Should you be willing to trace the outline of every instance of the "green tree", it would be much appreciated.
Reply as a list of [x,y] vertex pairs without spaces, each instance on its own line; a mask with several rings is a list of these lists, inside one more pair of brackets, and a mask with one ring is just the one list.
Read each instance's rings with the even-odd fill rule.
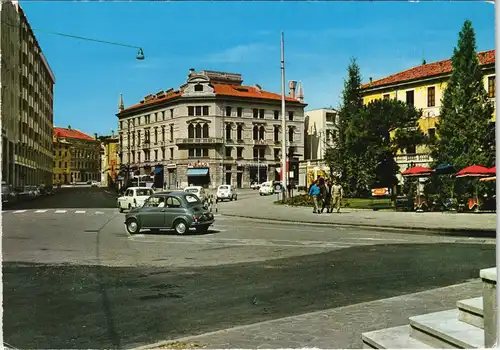
[[436,127],[437,138],[431,149],[431,154],[434,160],[434,166],[442,164],[451,164],[459,168],[474,164],[480,164],[486,166],[492,166],[494,162],[494,139],[489,123],[494,110],[493,105],[489,102],[486,90],[483,84],[483,74],[480,67],[476,47],[475,33],[471,21],[466,20],[459,35],[458,45],[454,49],[452,60],[452,73],[443,97],[440,112],[439,122]]
[[347,148],[347,143],[346,139],[350,121],[359,113],[363,106],[363,101],[361,91],[361,78],[360,69],[355,58],[351,58],[347,71],[347,77],[344,81],[344,88],[342,92],[342,99],[338,117],[335,123],[337,131],[337,136],[335,146],[326,150],[325,161],[329,166],[332,173],[341,173],[340,181],[346,190],[347,195],[351,194],[352,190],[357,188],[357,178],[356,174],[357,168],[356,153]]

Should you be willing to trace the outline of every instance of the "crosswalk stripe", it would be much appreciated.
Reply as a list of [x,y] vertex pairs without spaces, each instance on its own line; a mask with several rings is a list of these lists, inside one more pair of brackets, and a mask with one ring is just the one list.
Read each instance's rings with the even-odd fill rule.
[[56,210],[55,213],[65,213],[68,211],[64,210]]
[[36,210],[35,213],[43,213],[47,212],[47,210]]
[[87,212],[85,211],[80,211],[78,210],[74,212],[77,214],[83,214]]
[[100,211],[97,211],[94,213],[99,215],[100,214],[104,214],[104,213]]
[[24,213],[28,210],[18,210],[14,211],[15,214],[20,213]]

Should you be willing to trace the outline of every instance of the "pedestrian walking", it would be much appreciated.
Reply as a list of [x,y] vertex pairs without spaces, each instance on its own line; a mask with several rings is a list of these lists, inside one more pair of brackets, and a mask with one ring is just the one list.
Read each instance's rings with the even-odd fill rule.
[[318,203],[318,198],[320,195],[319,181],[315,181],[313,185],[311,187],[309,191],[309,196],[312,197],[314,207],[313,208],[313,213],[320,213]]
[[324,195],[323,199],[323,203],[321,211],[321,213],[323,212],[325,208],[327,209],[327,213],[329,213],[333,210],[331,210],[332,190],[332,183],[329,178],[328,180],[327,178],[325,185]]
[[343,197],[343,189],[337,179],[335,179],[331,191],[332,195],[331,212],[333,212],[333,208],[336,208],[338,214],[340,212],[341,202],[341,201]]

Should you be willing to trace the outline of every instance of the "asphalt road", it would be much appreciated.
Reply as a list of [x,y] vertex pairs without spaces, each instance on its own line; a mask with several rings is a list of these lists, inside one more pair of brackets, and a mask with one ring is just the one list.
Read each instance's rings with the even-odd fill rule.
[[[456,238],[405,234],[347,228],[275,223],[216,216],[216,224],[209,234],[180,236],[171,234],[155,235],[147,233],[131,237],[124,232],[123,215],[112,209],[84,206],[71,208],[70,203],[79,203],[68,192],[68,202],[58,202],[61,209],[19,209],[3,213],[3,255],[4,341],[18,348],[121,348],[217,330],[235,326],[415,292],[463,282],[477,277],[479,269],[495,265],[495,245],[464,243]],[[106,198],[103,194],[92,189],[89,198]],[[85,194],[77,193],[81,201]]]

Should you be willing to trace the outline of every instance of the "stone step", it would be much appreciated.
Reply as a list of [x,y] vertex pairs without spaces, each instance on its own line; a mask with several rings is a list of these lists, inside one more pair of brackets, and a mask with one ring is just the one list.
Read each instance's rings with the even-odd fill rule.
[[484,329],[483,297],[478,297],[476,298],[462,300],[457,302],[457,306],[459,311],[458,319],[461,321],[482,329]]
[[368,332],[362,334],[363,346],[364,349],[431,349],[432,347],[410,336],[410,326],[407,325]]
[[457,318],[459,313],[458,309],[449,310],[411,317],[409,317],[411,329],[410,336],[435,348],[442,349],[460,348],[467,349],[484,347],[484,331],[482,329],[461,321]]

